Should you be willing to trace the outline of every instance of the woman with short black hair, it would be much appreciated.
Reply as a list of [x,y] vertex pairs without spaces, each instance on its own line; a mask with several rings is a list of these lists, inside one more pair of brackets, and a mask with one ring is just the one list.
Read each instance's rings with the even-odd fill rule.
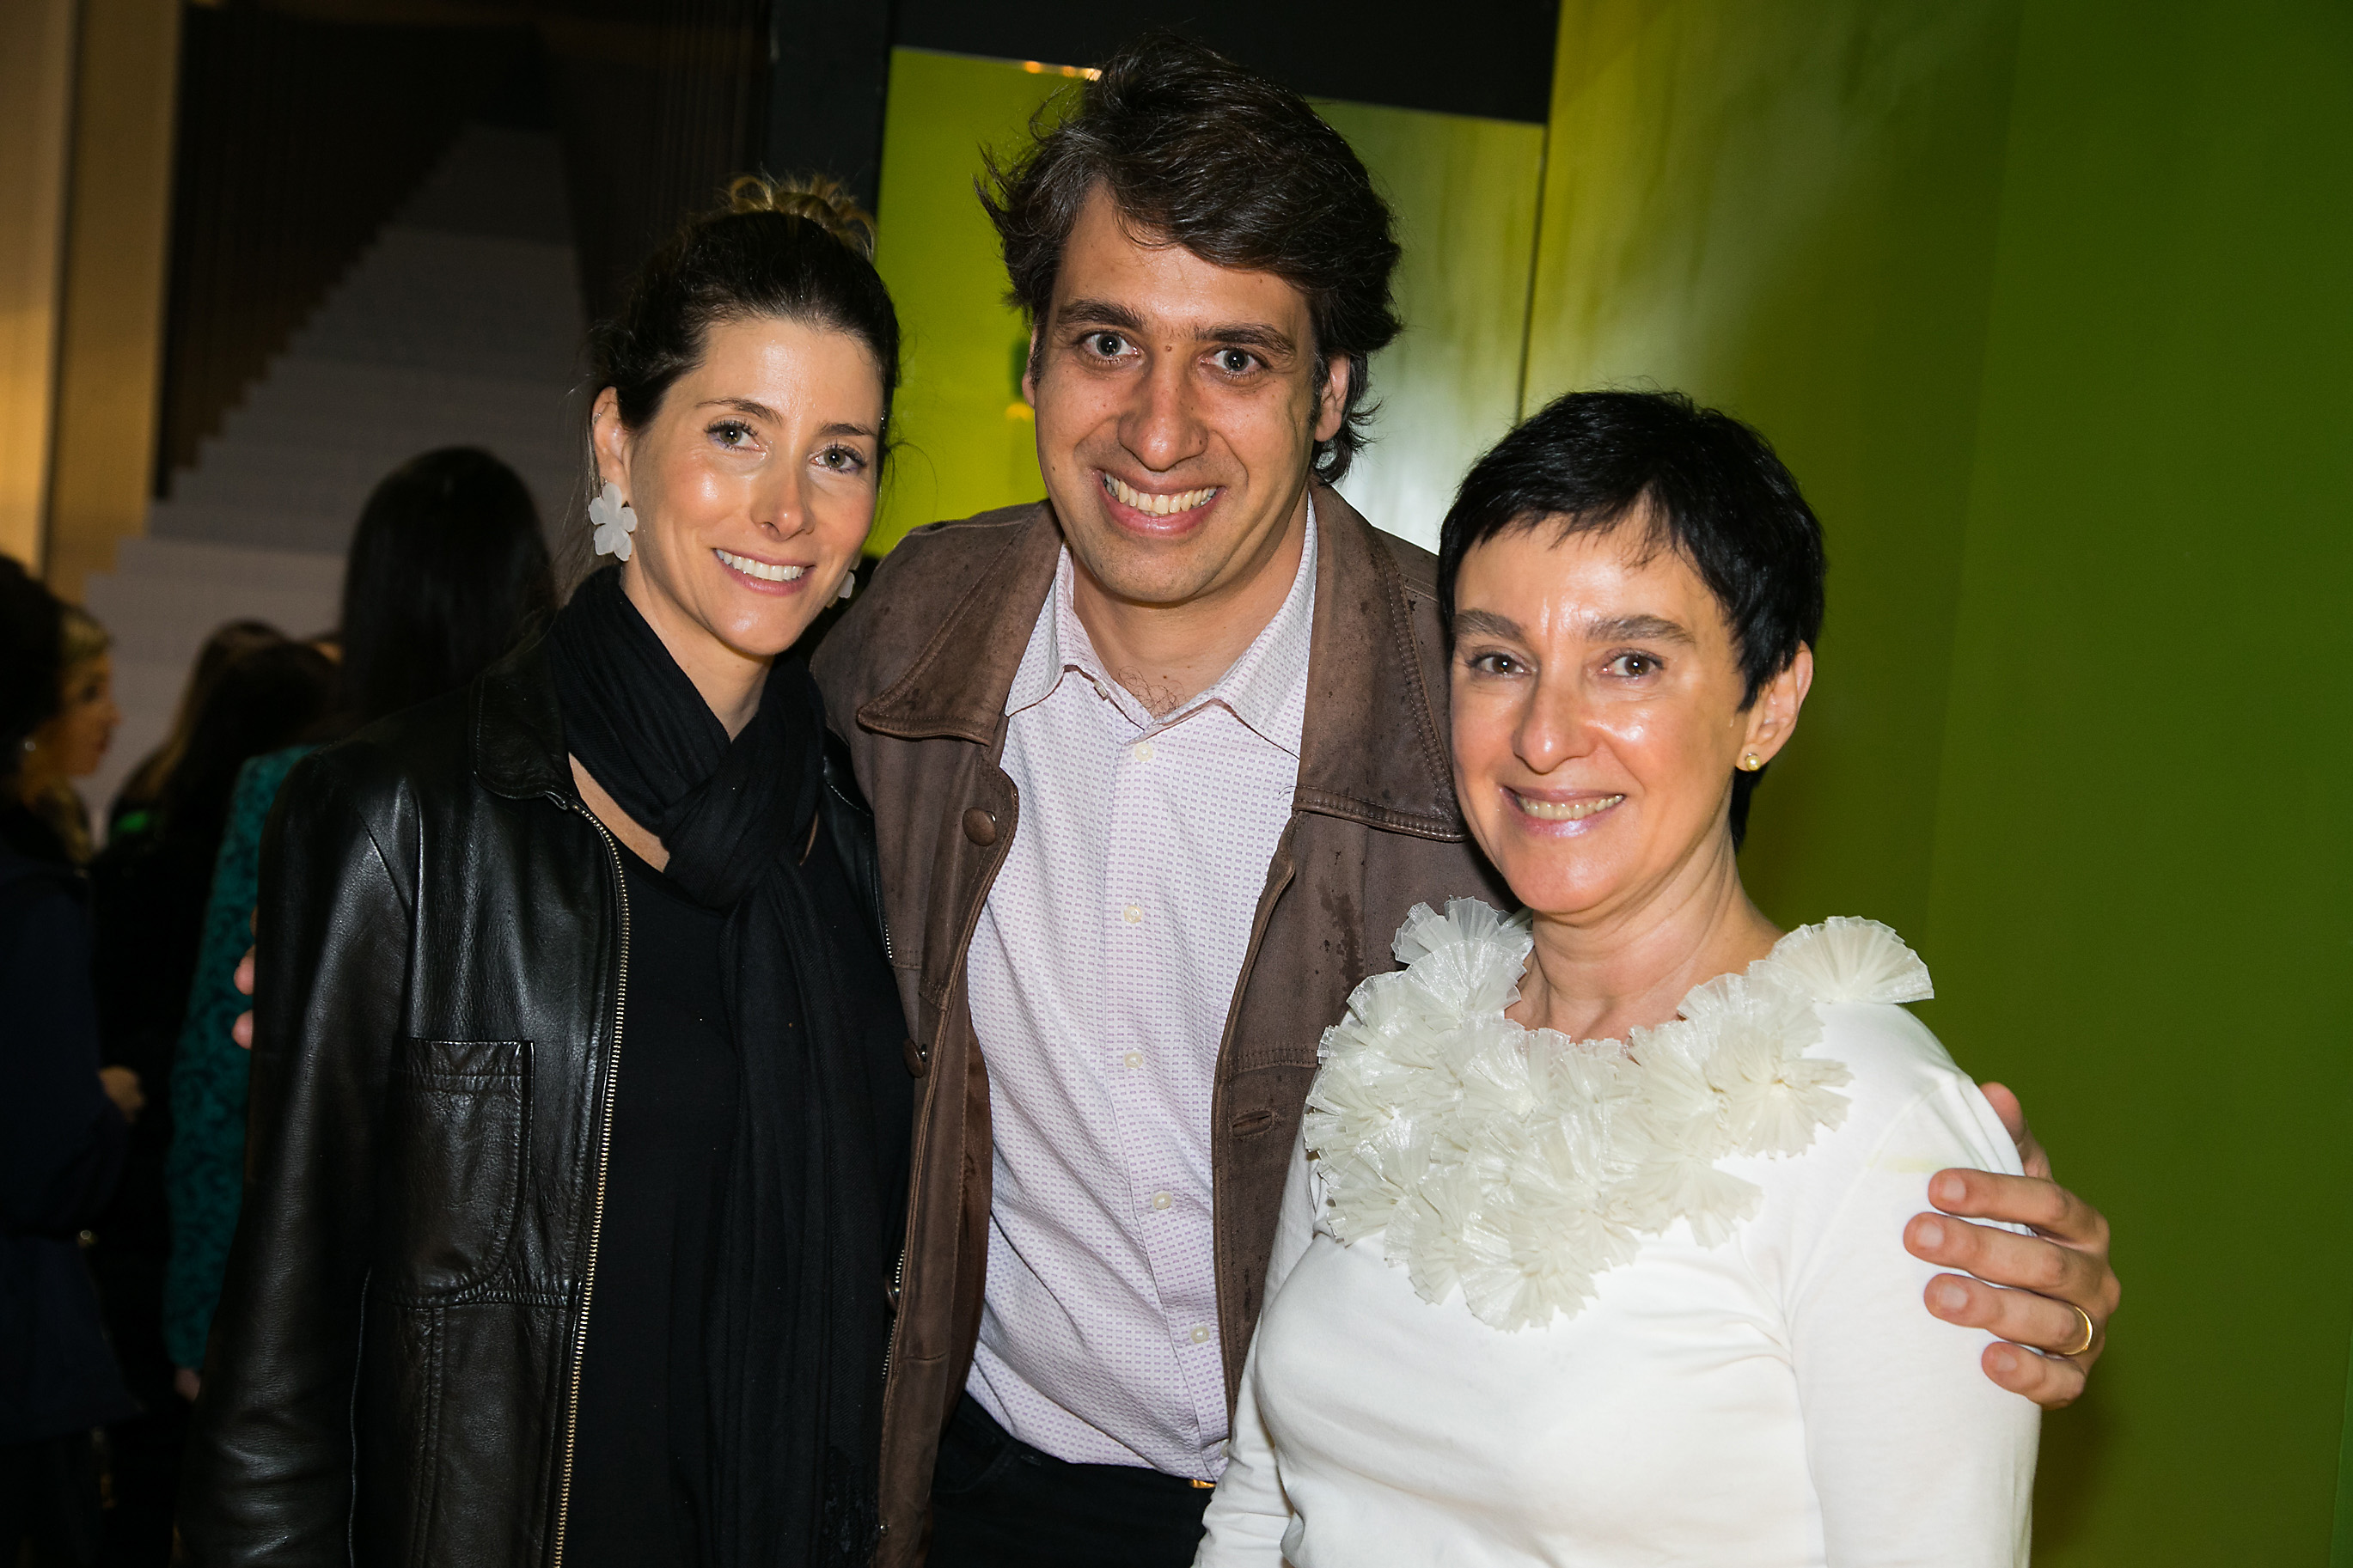
[[860,1564],[875,1542],[873,1474],[910,1114],[903,1026],[880,912],[871,827],[803,664],[783,655],[849,583],[872,518],[900,353],[895,312],[871,260],[871,224],[833,190],[746,180],[649,261],[620,316],[596,334],[590,526],[608,565],[581,584],[548,630],[458,694],[426,703],[304,761],[286,785],[262,857],[249,1178],[206,1374],[182,1530],[195,1561],[594,1564]]
[[1847,918],[1782,933],[1747,897],[1736,854],[1754,781],[1790,739],[1810,682],[1823,604],[1821,531],[1791,477],[1754,431],[1676,395],[1620,392],[1566,396],[1510,435],[1468,477],[1442,530],[1440,597],[1451,618],[1454,780],[1468,826],[1525,909],[1510,918],[1472,899],[1414,910],[1395,942],[1404,970],[1366,980],[1324,1042],[1224,1477],[1209,1510],[1202,1564],[1759,1564],[2024,1563],[2039,1413],[1979,1373],[1990,1338],[1919,1310],[1934,1271],[1898,1239],[1940,1167],[2020,1170],[2018,1152],[1989,1103],[1903,1005],[1930,995],[1927,969],[1888,927]]

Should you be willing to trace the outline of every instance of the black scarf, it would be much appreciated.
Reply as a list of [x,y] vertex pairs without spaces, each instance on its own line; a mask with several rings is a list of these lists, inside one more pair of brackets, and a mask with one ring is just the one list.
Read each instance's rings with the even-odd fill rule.
[[666,874],[705,906],[728,911],[723,970],[741,1075],[738,1120],[706,1329],[711,1421],[705,1545],[712,1568],[863,1563],[873,1542],[881,1355],[884,1207],[865,1132],[873,1123],[827,932],[798,863],[811,843],[822,782],[823,707],[804,664],[779,658],[770,671],[757,713],[733,741],[623,591],[616,567],[588,578],[556,619],[548,640],[569,751],[630,817],[657,836],[670,853]]

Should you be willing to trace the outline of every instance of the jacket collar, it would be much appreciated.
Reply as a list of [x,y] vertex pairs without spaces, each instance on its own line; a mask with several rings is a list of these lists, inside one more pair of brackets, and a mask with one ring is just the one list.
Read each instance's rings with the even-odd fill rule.
[[576,793],[567,757],[564,728],[543,636],[533,637],[487,670],[475,687],[472,745],[474,774],[490,792],[516,799],[553,795],[570,800]]
[[[1319,543],[1314,623],[1297,807],[1430,839],[1459,842],[1467,837],[1452,788],[1442,689],[1432,690],[1432,678],[1444,679],[1443,649],[1425,661],[1404,579],[1395,556],[1369,523],[1335,492],[1318,486]],[[1430,633],[1436,635],[1435,616],[1426,616]]]
[[901,678],[858,709],[857,722],[871,731],[907,740],[954,737],[986,746],[995,743],[1006,701],[1053,581],[1061,549],[1061,533],[1046,502],[1035,505],[1029,519],[1010,527],[999,552],[975,574],[967,587],[943,618],[936,632]]
[[1221,705],[1250,731],[1295,758],[1300,754],[1307,692],[1305,674],[1311,652],[1316,552],[1315,514],[1311,503],[1302,561],[1282,606],[1234,663],[1206,689],[1166,715],[1155,716],[1113,680],[1076,613],[1073,597],[1075,568],[1066,542],[1060,553],[1049,602],[1039,614],[1004,706],[1008,717],[1042,701],[1072,675],[1095,686],[1142,733],[1154,734],[1212,705]]
[[[1317,549],[1308,698],[1294,808],[1434,839],[1458,841],[1466,836],[1453,796],[1447,749],[1401,573],[1367,522],[1333,490],[1316,489]],[[905,674],[859,709],[858,722],[870,731],[901,739],[958,738],[985,746],[996,743],[1012,686],[1054,581],[1063,541],[1050,508],[1041,501],[973,579]]]

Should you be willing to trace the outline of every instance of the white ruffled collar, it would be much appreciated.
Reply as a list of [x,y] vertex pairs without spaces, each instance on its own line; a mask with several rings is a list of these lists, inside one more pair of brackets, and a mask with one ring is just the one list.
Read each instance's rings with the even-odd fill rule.
[[1790,932],[1743,974],[1725,974],[1691,990],[1677,1019],[1618,1041],[1573,1041],[1553,1030],[1530,1031],[1505,1017],[1533,942],[1524,916],[1508,919],[1480,900],[1455,900],[1442,915],[1417,905],[1393,945],[1403,970],[1368,977],[1352,994],[1347,1017],[1326,1031],[1304,1128],[1328,1200],[1317,1224],[1346,1246],[1379,1241],[1388,1262],[1407,1268],[1418,1294],[1435,1304],[1460,1288],[1470,1311],[1491,1326],[1512,1331],[1577,1314],[1594,1295],[1594,1277],[1633,1259],[1641,1237],[1660,1236],[1682,1219],[1702,1247],[1718,1246],[1757,1209],[1761,1189],[1715,1167],[1732,1155],[1797,1154],[1847,1114],[1845,1066],[1805,1054],[1822,1036],[1815,1003],[1906,1003],[1932,995],[1927,969],[1887,926],[1844,916]]

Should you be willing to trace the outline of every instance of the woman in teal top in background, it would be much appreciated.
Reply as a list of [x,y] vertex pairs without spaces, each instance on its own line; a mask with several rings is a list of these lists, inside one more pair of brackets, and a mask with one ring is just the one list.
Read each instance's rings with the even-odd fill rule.
[[491,454],[475,448],[444,448],[414,458],[379,482],[363,510],[348,557],[343,595],[338,709],[322,740],[253,758],[238,776],[215,874],[172,1085],[174,1127],[167,1170],[173,1235],[164,1296],[164,1337],[185,1394],[193,1398],[238,1210],[246,1126],[248,1058],[229,1031],[248,1004],[234,984],[235,970],[250,942],[262,831],[280,787],[296,763],[317,745],[470,682],[555,607],[553,570],[534,505],[520,476]]

